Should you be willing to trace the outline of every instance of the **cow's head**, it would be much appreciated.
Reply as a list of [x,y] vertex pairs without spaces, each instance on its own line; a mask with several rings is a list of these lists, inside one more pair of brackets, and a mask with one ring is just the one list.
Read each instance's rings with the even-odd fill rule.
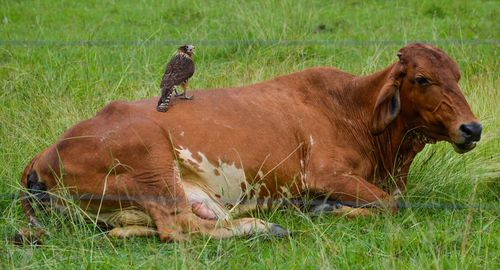
[[415,128],[432,140],[445,140],[451,143],[457,152],[462,153],[472,150],[475,146],[476,142],[480,140],[482,128],[481,124],[473,114],[458,85],[460,74],[458,66],[448,55],[441,50],[430,45],[418,44],[411,44],[398,51],[399,61],[394,65],[385,84],[379,94],[375,106],[372,121],[372,133],[376,134],[381,132],[395,119],[400,116],[407,128]]

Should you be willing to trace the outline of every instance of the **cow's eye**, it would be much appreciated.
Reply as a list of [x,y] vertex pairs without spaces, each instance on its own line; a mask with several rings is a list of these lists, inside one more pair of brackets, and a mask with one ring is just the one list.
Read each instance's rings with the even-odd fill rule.
[[415,78],[415,81],[421,86],[425,86],[429,84],[429,82],[425,77],[419,76]]

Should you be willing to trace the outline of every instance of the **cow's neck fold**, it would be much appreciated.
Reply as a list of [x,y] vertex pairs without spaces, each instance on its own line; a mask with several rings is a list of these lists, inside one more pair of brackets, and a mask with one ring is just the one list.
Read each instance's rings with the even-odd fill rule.
[[377,98],[383,86],[386,82],[394,65],[391,65],[385,69],[370,75],[356,78],[351,90],[353,97],[361,103],[359,107],[364,109],[363,124],[367,134],[370,138],[369,149],[365,149],[365,153],[372,162],[374,167],[374,172],[370,180],[380,186],[383,186],[388,191],[392,192],[395,188],[404,189],[406,184],[407,175],[411,164],[416,154],[422,150],[427,140],[421,138],[421,135],[411,129],[400,115],[380,134],[376,135],[371,134],[369,129],[374,108]]

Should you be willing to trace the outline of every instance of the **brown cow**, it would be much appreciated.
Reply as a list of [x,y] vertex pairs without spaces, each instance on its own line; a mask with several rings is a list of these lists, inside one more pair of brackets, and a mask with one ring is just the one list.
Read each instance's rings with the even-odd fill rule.
[[457,64],[441,50],[429,45],[411,44],[401,49],[398,54],[399,60],[383,70],[367,76],[355,76],[330,67],[313,68],[249,86],[197,92],[197,99],[189,103],[179,103],[166,114],[155,112],[155,99],[132,102],[114,102],[108,105],[93,118],[81,122],[64,133],[59,140],[34,158],[25,170],[21,181],[29,193],[21,202],[32,224],[38,225],[29,198],[51,198],[51,203],[61,206],[64,202],[57,198],[63,190],[79,198],[80,207],[90,216],[114,228],[108,234],[121,237],[158,234],[162,241],[180,240],[193,233],[206,234],[219,238],[263,232],[281,235],[288,232],[278,226],[255,218],[231,219],[234,215],[287,198],[302,198],[307,192],[346,203],[330,211],[334,213],[348,213],[359,216],[375,210],[366,208],[351,208],[344,205],[353,204],[395,208],[394,191],[404,190],[409,169],[414,157],[428,143],[444,140],[449,141],[460,154],[471,150],[480,138],[482,127],[471,111],[458,85],[460,74]]

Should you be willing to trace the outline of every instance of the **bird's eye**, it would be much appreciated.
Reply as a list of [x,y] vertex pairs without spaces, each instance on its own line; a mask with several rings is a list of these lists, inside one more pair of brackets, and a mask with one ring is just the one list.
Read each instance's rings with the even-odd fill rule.
[[415,80],[417,83],[418,84],[421,86],[425,86],[429,84],[429,82],[425,77],[419,76],[415,78]]

